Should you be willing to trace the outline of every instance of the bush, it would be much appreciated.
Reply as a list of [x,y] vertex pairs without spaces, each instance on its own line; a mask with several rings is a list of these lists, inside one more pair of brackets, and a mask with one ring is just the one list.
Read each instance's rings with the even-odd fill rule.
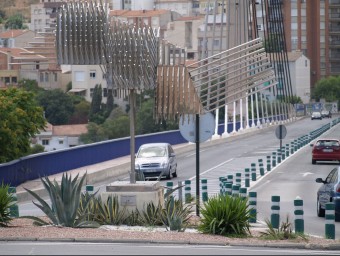
[[251,217],[250,210],[248,207],[248,201],[245,199],[238,196],[232,196],[225,194],[226,195],[219,194],[208,199],[201,208],[201,212],[202,216],[201,222],[198,226],[198,230],[204,233],[221,235],[225,236],[230,235],[250,235],[250,227],[249,220]]
[[190,218],[191,206],[183,206],[182,202],[179,200],[175,199],[171,196],[166,199],[165,204],[165,209],[162,210],[162,214],[161,215],[162,221],[166,228],[167,230],[168,228],[172,231],[175,231],[184,232],[188,224]]
[[[99,227],[98,223],[86,220],[87,215],[84,213],[83,215],[79,215],[79,209],[81,194],[81,189],[86,177],[86,174],[78,181],[78,175],[73,179],[65,173],[62,177],[61,185],[59,185],[55,179],[52,183],[48,177],[40,178],[45,188],[48,192],[51,202],[51,206],[34,192],[25,188],[25,190],[35,198],[40,204],[34,202],[32,203],[42,210],[51,221],[47,222],[35,216],[24,216],[21,218],[26,218],[33,219],[35,225],[46,225],[51,224],[59,226],[72,227]],[[87,204],[82,206],[85,210],[87,208]],[[88,199],[87,203],[91,201]]]
[[292,230],[292,225],[289,219],[289,217],[287,214],[286,220],[281,223],[278,229],[274,228],[271,222],[267,219],[266,218],[265,222],[267,226],[269,228],[265,231],[260,232],[262,238],[272,240],[282,240],[295,239],[299,237],[304,238],[302,239],[306,240],[305,234],[295,233]]
[[9,185],[2,183],[0,187],[0,227],[7,227],[8,225],[12,220],[12,218],[10,212],[10,208],[15,202],[13,199],[13,195],[8,193]]

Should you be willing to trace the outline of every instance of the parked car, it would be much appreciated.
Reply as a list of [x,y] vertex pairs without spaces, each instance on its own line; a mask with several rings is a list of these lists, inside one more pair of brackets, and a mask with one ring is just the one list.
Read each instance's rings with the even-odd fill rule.
[[335,211],[336,219],[339,220],[340,214],[340,185],[339,176],[340,166],[338,166],[333,169],[332,169],[324,181],[322,178],[317,178],[316,181],[318,183],[322,183],[322,186],[318,189],[317,194],[317,216],[322,217],[326,216],[325,215],[325,207],[326,203],[331,202],[335,203]]
[[171,175],[173,177],[177,177],[177,160],[172,146],[168,143],[148,143],[140,146],[136,155],[135,160],[135,171],[142,171],[145,177],[155,177],[164,176],[168,179],[171,179]]
[[332,116],[330,111],[328,110],[322,110],[321,113],[322,118],[331,118]]
[[319,161],[340,161],[340,140],[336,139],[328,139],[324,138],[322,139],[318,139],[314,144],[310,144],[311,147],[313,147],[312,152],[312,164],[316,164],[318,160]]
[[322,120],[322,117],[321,112],[315,111],[317,112],[312,112],[311,116],[311,120],[317,119]]

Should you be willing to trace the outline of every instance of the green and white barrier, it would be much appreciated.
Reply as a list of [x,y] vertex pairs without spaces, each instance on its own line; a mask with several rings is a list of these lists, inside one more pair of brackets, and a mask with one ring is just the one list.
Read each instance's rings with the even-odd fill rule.
[[256,163],[251,163],[251,179],[252,181],[256,181]]
[[246,188],[250,187],[250,169],[249,168],[245,168],[245,187],[248,187]]
[[12,195],[12,200],[14,203],[10,206],[9,210],[10,212],[10,216],[13,217],[19,217],[19,210],[17,202],[17,200],[16,187],[9,187],[8,189],[8,193]]
[[304,232],[304,219],[303,214],[304,216],[303,205],[303,200],[299,197],[297,197],[294,201],[294,206],[295,224],[295,233],[298,233],[303,234]]
[[191,181],[189,180],[185,180],[185,203],[190,203],[191,201],[192,196],[191,195]]
[[328,239],[335,239],[335,206],[333,202],[328,202],[330,203],[326,203],[325,212],[325,238]]
[[251,216],[249,220],[250,223],[256,223],[257,219],[257,192],[249,192],[249,200],[250,216]]
[[208,190],[207,179],[201,179],[201,183],[202,197],[203,202],[209,201],[208,200]]
[[272,201],[271,212],[271,223],[273,227],[274,228],[278,229],[279,228],[280,218],[280,196],[272,196],[271,201]]

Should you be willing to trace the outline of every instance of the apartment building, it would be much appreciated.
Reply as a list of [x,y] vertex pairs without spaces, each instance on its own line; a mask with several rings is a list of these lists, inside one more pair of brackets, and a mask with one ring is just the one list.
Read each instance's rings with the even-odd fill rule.
[[[282,19],[284,23],[286,44],[288,52],[298,50],[302,52],[310,61],[311,69],[310,78],[312,91],[316,82],[322,78],[332,75],[340,75],[340,0],[293,0],[291,1],[275,1],[282,5],[283,15]],[[261,18],[265,17],[266,10],[257,10],[263,14]]]

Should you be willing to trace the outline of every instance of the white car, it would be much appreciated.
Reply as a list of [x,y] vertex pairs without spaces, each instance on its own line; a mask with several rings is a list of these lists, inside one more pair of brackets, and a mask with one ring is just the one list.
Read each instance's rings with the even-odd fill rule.
[[161,174],[161,177],[165,176],[167,180],[172,178],[170,177],[177,177],[177,163],[176,156],[172,147],[169,143],[148,143],[140,146],[140,147],[135,157],[135,171],[140,171],[144,173],[144,177],[159,177]]

